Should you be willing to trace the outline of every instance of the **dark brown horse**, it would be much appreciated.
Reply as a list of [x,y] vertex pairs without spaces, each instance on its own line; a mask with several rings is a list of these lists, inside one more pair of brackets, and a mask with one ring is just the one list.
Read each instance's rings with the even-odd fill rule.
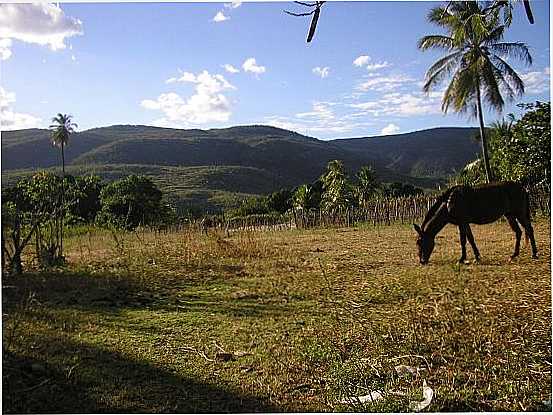
[[501,182],[472,187],[468,186],[455,186],[449,189],[439,196],[437,200],[427,213],[421,226],[413,224],[418,235],[417,242],[419,260],[421,264],[426,264],[429,260],[435,245],[434,240],[436,235],[449,223],[459,226],[461,249],[461,257],[458,262],[464,263],[466,259],[466,244],[467,238],[472,248],[477,262],[481,258],[469,224],[488,224],[497,220],[504,215],[515,234],[516,240],[511,260],[519,255],[520,243],[522,232],[518,223],[524,228],[526,237],[531,243],[533,258],[537,258],[537,249],[530,217],[529,196],[522,186],[513,182]]

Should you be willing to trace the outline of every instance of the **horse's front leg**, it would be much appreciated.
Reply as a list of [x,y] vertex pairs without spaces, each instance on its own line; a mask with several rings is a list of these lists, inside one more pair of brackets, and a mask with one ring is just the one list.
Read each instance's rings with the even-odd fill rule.
[[466,259],[466,243],[467,237],[465,228],[463,224],[460,224],[459,227],[460,240],[461,248],[461,256],[458,262],[461,263],[465,263]]
[[522,236],[522,232],[514,216],[506,216],[507,219],[510,226],[515,234],[515,244],[514,251],[510,258],[511,261],[515,259],[519,254],[521,237]]
[[465,227],[465,231],[467,236],[467,238],[472,248],[475,257],[475,261],[478,262],[480,261],[480,254],[478,249],[475,243],[473,235],[469,224],[468,223]]

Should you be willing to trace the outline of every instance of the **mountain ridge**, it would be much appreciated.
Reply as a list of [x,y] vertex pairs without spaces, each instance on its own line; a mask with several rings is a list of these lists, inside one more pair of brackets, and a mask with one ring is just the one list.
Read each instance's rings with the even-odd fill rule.
[[[314,181],[321,175],[330,160],[341,159],[347,171],[352,176],[364,165],[372,165],[381,181],[387,182],[398,181],[406,182],[422,187],[432,187],[443,182],[445,177],[474,159],[479,150],[479,145],[471,139],[475,129],[459,127],[443,127],[396,135],[322,140],[272,126],[254,125],[205,130],[197,129],[186,130],[147,126],[121,125],[93,128],[74,134],[65,150],[67,171],[90,172],[99,171],[108,178],[119,177],[127,172],[145,172],[168,189],[176,187],[163,178],[166,173],[176,181],[185,176],[188,183],[192,183],[186,190],[222,192],[227,191],[238,194],[259,194]],[[2,132],[2,176],[10,179],[40,169],[57,168],[60,164],[59,150],[51,147],[49,129],[29,129]],[[211,167],[231,167],[221,170],[220,174],[229,176],[222,181],[227,188],[210,188]],[[258,175],[260,179],[254,187],[248,183],[247,174]],[[206,180],[195,181],[189,178],[196,173]],[[232,185],[233,176],[240,185]],[[167,173],[167,168],[177,169]],[[127,169],[116,166],[132,166]]]

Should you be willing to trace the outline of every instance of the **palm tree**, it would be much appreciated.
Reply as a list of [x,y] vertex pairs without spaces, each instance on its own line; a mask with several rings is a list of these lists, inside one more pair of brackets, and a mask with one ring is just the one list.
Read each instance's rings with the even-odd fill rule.
[[[447,30],[447,35],[433,35],[425,36],[419,40],[418,47],[424,51],[430,49],[441,49],[446,51],[447,55],[436,62],[428,69],[423,90],[427,92],[440,85],[446,76],[451,76],[451,80],[444,93],[442,101],[442,110],[446,113],[451,106],[456,112],[469,114],[479,119],[482,152],[487,180],[491,182],[493,177],[490,169],[482,106],[483,101],[496,111],[501,112],[505,103],[502,94],[505,94],[510,101],[524,93],[524,83],[514,69],[506,62],[505,57],[515,57],[529,65],[533,62],[527,46],[521,42],[502,42],[507,25],[500,23],[499,11],[492,13],[483,13],[484,6],[476,1],[451,2],[447,7],[434,7],[427,16],[429,21]],[[477,15],[481,17],[478,19],[470,18]]]
[[359,206],[364,207],[373,195],[375,194],[379,187],[379,184],[375,174],[374,169],[370,166],[364,166],[357,172],[357,180],[358,182],[355,189],[359,205]]
[[63,221],[65,209],[64,207],[65,191],[65,162],[64,147],[68,144],[70,136],[74,132],[78,125],[72,122],[72,116],[70,115],[58,113],[57,116],[52,119],[53,124],[49,127],[51,131],[51,140],[54,146],[59,146],[61,150],[62,164],[61,200],[61,210],[60,214],[61,218],[59,228],[60,254],[60,258],[63,259]]
[[52,119],[53,124],[49,127],[51,131],[51,140],[54,146],[59,146],[61,150],[62,162],[62,177],[65,177],[65,163],[64,148],[69,142],[70,135],[74,133],[78,125],[72,122],[72,116],[70,115],[58,113],[57,116]]
[[344,168],[343,162],[339,160],[333,160],[328,163],[326,172],[321,178],[323,185],[322,206],[323,204],[324,209],[330,212],[334,212],[339,209],[345,209],[350,205],[351,199],[351,187]]

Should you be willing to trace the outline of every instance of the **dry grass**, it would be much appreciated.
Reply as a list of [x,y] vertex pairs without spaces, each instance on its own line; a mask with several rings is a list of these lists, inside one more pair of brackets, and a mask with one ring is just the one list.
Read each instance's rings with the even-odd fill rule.
[[[138,412],[221,412],[362,410],[367,411],[407,411],[409,399],[419,399],[423,379],[435,390],[430,410],[543,410],[542,401],[551,399],[551,311],[550,222],[543,220],[534,224],[541,258],[534,262],[525,248],[516,263],[507,263],[514,239],[506,222],[472,229],[484,260],[479,265],[457,266],[454,261],[460,256],[456,229],[448,226],[439,237],[430,265],[423,267],[416,263],[413,230],[407,226],[378,227],[200,235],[186,232],[165,234],[143,233],[115,234],[97,231],[68,240],[70,267],[64,271],[27,275],[17,280],[5,280],[4,299],[4,340],[11,336],[4,358],[4,411],[9,412]],[[377,389],[385,392],[385,400],[363,405],[338,404],[343,396],[362,395]],[[394,369],[397,364],[421,367],[417,376],[400,377]],[[58,397],[57,390],[68,390],[63,399]],[[389,393],[403,391],[406,397]]]

